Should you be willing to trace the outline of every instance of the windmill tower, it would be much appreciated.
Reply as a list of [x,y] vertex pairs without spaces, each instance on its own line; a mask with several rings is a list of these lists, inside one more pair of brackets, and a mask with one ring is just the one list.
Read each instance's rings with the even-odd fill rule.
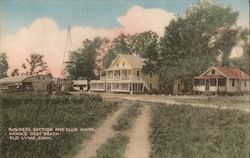
[[66,39],[65,44],[64,53],[62,66],[61,71],[61,77],[64,79],[68,79],[70,75],[69,74],[67,70],[67,67],[72,64],[72,60],[71,56],[72,58],[73,47],[71,34],[71,30],[70,26],[68,26]]
[[69,66],[73,63],[72,60],[73,45],[72,43],[71,30],[70,26],[68,26],[66,39],[65,43],[65,47],[64,52],[63,61],[61,69],[61,76],[60,83],[61,91],[69,91],[72,86],[72,82],[70,78],[70,75],[68,71],[68,66]]

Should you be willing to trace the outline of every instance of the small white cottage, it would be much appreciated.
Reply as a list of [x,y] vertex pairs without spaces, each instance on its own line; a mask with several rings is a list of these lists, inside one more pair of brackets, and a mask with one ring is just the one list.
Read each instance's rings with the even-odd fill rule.
[[239,69],[235,68],[222,67],[218,67],[212,66],[207,70],[199,76],[193,78],[193,90],[195,93],[208,92],[217,93],[221,92],[234,93],[242,93],[249,92],[250,90],[250,76]]

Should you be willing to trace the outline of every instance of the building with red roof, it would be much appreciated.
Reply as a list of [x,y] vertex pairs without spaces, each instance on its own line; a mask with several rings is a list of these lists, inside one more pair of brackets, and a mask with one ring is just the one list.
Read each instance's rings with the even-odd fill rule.
[[216,92],[214,93],[223,92],[233,93],[244,92],[249,92],[250,88],[250,76],[246,73],[237,68],[221,67],[220,67],[213,66],[209,68],[203,73],[200,76],[194,77],[193,82],[193,91],[196,92]]

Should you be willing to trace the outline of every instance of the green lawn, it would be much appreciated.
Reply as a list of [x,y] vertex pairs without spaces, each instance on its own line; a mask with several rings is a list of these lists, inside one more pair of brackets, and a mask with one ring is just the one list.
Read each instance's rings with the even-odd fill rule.
[[113,103],[105,102],[98,96],[83,95],[83,96],[76,97],[68,95],[55,96],[33,95],[23,95],[17,94],[15,95],[1,95],[0,105],[1,115],[0,121],[1,125],[1,129],[0,133],[1,139],[0,145],[2,149],[0,157],[3,158],[55,158],[70,157],[70,155],[74,155],[77,149],[77,145],[90,135],[90,132],[82,132],[70,133],[62,132],[60,135],[53,137],[53,140],[34,141],[14,141],[8,139],[8,127],[22,127],[39,128],[43,127],[46,128],[50,127],[55,128],[94,128],[103,120],[107,117],[107,115],[118,108],[117,104]]
[[153,113],[151,125],[152,129],[150,137],[150,140],[152,144],[151,158],[223,158],[249,158],[249,115],[239,111],[211,109],[212,108],[201,108],[184,105],[171,105],[169,106],[163,105],[153,107]]

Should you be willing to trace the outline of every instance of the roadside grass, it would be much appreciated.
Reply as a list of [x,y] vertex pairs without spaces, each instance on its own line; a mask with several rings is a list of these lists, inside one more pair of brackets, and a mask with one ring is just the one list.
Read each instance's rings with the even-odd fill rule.
[[250,116],[246,113],[235,110],[223,110],[208,108],[202,108],[185,105],[159,105],[152,108],[153,109],[151,126],[152,130],[150,136],[150,140],[152,145],[151,158],[180,158],[184,157],[191,158],[202,158],[200,157],[209,158],[249,158],[249,123]]
[[50,96],[46,95],[18,94],[0,94],[0,123],[1,127],[0,134],[1,139],[0,144],[1,148],[0,153],[0,158],[5,158],[9,157],[14,158],[40,157],[53,158],[72,157],[77,150],[79,145],[93,133],[89,132],[61,132],[59,136],[52,137],[52,140],[36,140],[32,141],[24,140],[10,140],[8,136],[8,128],[25,128],[23,127],[34,128],[95,128],[100,122],[106,118],[108,114],[118,109],[117,103],[104,102],[100,96],[86,95],[80,96],[60,95]]
[[182,97],[176,97],[174,98],[176,102],[187,104],[189,103],[206,104],[218,106],[225,106],[236,107],[240,107],[249,108],[250,97],[249,95],[246,95],[242,96],[204,96],[188,97],[190,96]]
[[114,136],[115,137],[110,138],[102,145],[101,145],[97,151],[97,155],[96,158],[125,158],[125,152],[126,146],[129,141],[129,140],[128,136],[123,135],[119,133]]
[[116,123],[113,125],[113,129],[117,131],[124,131],[131,128],[133,125],[134,121],[140,113],[140,109],[141,105],[140,106],[138,102],[136,102],[136,104],[131,105],[126,109],[128,110],[124,111],[118,119]]

